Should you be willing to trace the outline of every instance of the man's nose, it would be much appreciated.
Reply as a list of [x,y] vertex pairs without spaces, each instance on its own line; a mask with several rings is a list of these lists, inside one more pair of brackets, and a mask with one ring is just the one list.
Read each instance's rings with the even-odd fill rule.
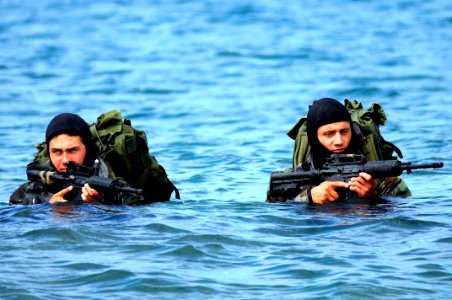
[[62,156],[62,162],[65,164],[67,164],[69,160],[68,161],[68,157],[67,153],[64,152]]
[[343,139],[341,135],[342,134],[336,134],[334,138],[334,143],[337,144],[341,144],[343,143]]

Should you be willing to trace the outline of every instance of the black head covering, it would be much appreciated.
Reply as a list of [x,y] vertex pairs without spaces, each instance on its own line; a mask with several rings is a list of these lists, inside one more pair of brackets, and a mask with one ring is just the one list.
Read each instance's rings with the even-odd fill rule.
[[[311,150],[314,166],[317,168],[321,167],[325,161],[325,159],[332,154],[323,146],[320,143],[317,136],[317,132],[320,127],[327,124],[338,122],[347,121],[352,127],[352,121],[349,113],[343,104],[336,100],[331,98],[322,98],[313,102],[309,109],[307,117],[307,134],[309,143],[311,146]],[[353,136],[349,148],[353,143],[352,142],[354,139]]]
[[46,131],[46,138],[47,148],[49,145],[49,143],[52,138],[60,134],[66,134],[76,136],[81,136],[82,141],[86,148],[86,154],[84,164],[89,166],[93,163],[97,153],[95,150],[94,144],[92,142],[91,133],[88,124],[79,116],[75,114],[69,113],[61,113],[53,118],[48,125]]

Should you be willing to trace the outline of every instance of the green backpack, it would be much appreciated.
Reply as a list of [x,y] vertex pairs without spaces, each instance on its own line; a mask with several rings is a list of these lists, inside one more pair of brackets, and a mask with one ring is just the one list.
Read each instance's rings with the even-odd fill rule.
[[[172,192],[175,191],[177,199],[180,199],[179,191],[169,179],[163,167],[157,161],[155,157],[149,154],[146,135],[144,131],[138,130],[132,127],[131,121],[123,118],[119,110],[114,110],[100,115],[94,123],[90,125],[93,141],[99,152],[99,154],[106,163],[109,170],[109,176],[114,179],[118,179],[126,182],[133,187],[144,189],[144,196],[149,202],[164,201],[169,200]],[[32,164],[44,164],[48,159],[48,152],[46,143],[36,144],[37,151]]]
[[[386,125],[386,115],[380,104],[376,103],[372,103],[368,109],[364,110],[361,102],[355,100],[351,101],[345,98],[344,104],[351,116],[353,123],[353,131],[359,136],[361,143],[361,150],[368,160],[372,161],[379,160],[391,160],[396,158],[392,155],[395,151],[400,158],[403,158],[401,151],[393,144],[385,140],[380,134],[379,125]],[[296,169],[302,162],[306,161],[310,154],[310,147],[307,136],[306,127],[307,114],[299,120],[287,134],[291,138],[295,141],[293,156],[293,169]]]

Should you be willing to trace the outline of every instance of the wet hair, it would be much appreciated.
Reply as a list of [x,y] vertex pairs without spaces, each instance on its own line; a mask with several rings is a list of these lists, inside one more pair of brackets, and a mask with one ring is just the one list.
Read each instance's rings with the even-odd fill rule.
[[[352,128],[352,121],[350,115],[345,106],[335,99],[329,98],[322,98],[318,100],[315,100],[309,108],[307,119],[307,134],[309,143],[311,147],[311,151],[313,159],[313,163],[316,168],[320,168],[326,160],[331,154],[320,142],[317,135],[318,130],[321,126],[333,123],[346,121],[350,123],[350,127]],[[349,148],[354,147],[355,143],[355,139],[352,132],[352,140],[349,145]]]
[[[45,136],[48,149],[50,140],[56,136],[62,134],[67,134],[71,136],[80,136],[83,144],[84,144],[86,149],[86,153],[85,158],[83,163],[88,166],[92,165],[97,154],[96,149],[92,141],[91,133],[88,124],[79,116],[75,114],[69,113],[61,113],[53,118],[49,123],[46,130],[46,136]],[[49,154],[50,157],[50,151]]]

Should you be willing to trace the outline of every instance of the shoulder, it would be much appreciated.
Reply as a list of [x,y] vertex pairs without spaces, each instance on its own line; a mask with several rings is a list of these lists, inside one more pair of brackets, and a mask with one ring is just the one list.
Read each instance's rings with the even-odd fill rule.
[[11,205],[22,204],[24,200],[25,194],[28,184],[29,183],[24,183],[15,190],[11,195],[9,200],[9,204]]
[[46,202],[51,198],[53,194],[48,191],[44,188],[42,184],[35,182],[28,182],[30,183],[25,183],[18,187],[13,193],[10,197],[9,202],[10,205],[20,205],[18,204],[27,205],[38,204]]

